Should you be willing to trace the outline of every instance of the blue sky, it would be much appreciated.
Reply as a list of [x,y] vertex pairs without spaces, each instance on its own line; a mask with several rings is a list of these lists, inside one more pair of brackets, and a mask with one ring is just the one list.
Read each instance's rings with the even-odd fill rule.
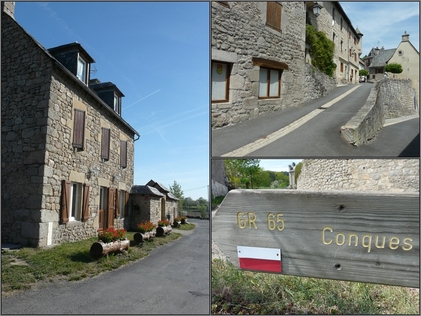
[[299,159],[261,159],[260,162],[259,166],[265,170],[270,171],[277,171],[275,172],[283,171],[287,171],[290,169],[287,167],[293,163],[293,161],[296,165],[303,160]]
[[135,165],[134,180],[135,184],[145,184],[152,179],[168,187],[176,181],[181,185],[185,197],[190,196],[193,200],[202,197],[208,200],[209,168],[209,2],[16,2],[15,20],[46,49],[78,41],[97,63],[92,64],[96,72],[91,74],[91,78],[97,78],[103,82],[112,81],[125,95],[122,101],[122,117],[142,135],[135,143]]
[[401,41],[403,35],[405,31],[410,35],[410,41],[419,52],[419,1],[414,2],[339,2],[349,18],[354,28],[358,28],[363,33],[362,44],[362,51],[361,58],[369,53],[372,48],[378,46],[380,49],[383,45],[385,49],[397,48]]

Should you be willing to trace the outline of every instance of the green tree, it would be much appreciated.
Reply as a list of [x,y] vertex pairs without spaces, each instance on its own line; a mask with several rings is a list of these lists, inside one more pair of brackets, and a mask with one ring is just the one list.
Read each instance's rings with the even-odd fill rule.
[[255,159],[229,159],[224,161],[227,175],[228,179],[235,188],[243,187],[250,188],[254,188],[254,182],[256,175],[262,170],[259,166],[261,160]]
[[169,189],[171,193],[179,199],[178,206],[179,204],[179,210],[181,211],[183,206],[184,194],[181,188],[181,185],[175,181],[174,180],[174,184],[172,186],[170,185]]
[[401,65],[397,63],[390,63],[392,64],[387,64],[385,67],[385,71],[388,72],[390,72],[394,74],[394,78],[396,73],[397,74],[398,74],[402,72],[403,70]]
[[364,69],[360,69],[362,70],[359,70],[359,76],[367,76],[368,75],[368,71]]

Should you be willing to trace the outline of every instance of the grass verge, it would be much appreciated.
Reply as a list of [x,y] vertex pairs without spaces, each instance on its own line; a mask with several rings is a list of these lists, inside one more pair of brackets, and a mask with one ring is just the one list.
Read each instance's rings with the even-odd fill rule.
[[353,282],[300,277],[243,271],[236,268],[230,263],[215,258],[212,262],[212,314],[414,314],[419,315],[419,292],[414,289],[402,287]]
[[196,226],[192,223],[187,223],[185,224],[181,224],[180,227],[176,228],[173,228],[173,230],[191,230]]
[[[182,235],[176,232],[174,232],[164,237],[157,237],[150,241],[144,242],[142,246],[132,246],[133,242],[128,250],[122,253],[109,255],[98,260],[91,259],[89,252],[91,246],[97,239],[96,237],[81,241],[70,243],[64,243],[49,249],[33,248],[23,248],[19,250],[8,251],[2,254],[2,295],[8,292],[27,289],[31,287],[40,281],[52,281],[59,279],[74,281],[94,276],[104,272],[116,269],[131,262],[142,258],[148,255],[150,251],[159,246],[177,239]],[[135,232],[127,232],[127,238],[132,241]]]

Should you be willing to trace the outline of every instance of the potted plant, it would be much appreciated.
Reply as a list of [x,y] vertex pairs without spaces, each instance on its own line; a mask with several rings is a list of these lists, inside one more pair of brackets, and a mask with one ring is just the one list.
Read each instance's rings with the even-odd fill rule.
[[141,243],[145,240],[152,240],[155,236],[155,231],[156,225],[154,224],[149,220],[148,221],[144,221],[140,223],[137,225],[138,229],[139,232],[134,235],[134,239],[137,244]]
[[121,252],[128,249],[130,242],[126,237],[127,230],[123,229],[115,229],[112,227],[98,232],[98,241],[93,244],[90,249],[90,253],[91,257],[96,258],[96,259],[109,254],[107,253],[112,253]]
[[158,222],[158,226],[156,229],[156,235],[157,237],[161,237],[166,235],[170,233],[172,230],[172,228],[170,224],[169,220],[159,220]]

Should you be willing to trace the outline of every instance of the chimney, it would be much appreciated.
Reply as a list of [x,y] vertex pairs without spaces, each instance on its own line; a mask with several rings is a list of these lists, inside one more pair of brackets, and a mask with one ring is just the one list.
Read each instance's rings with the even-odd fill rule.
[[407,32],[405,31],[403,36],[402,34],[402,42],[409,42],[409,34],[405,33]]
[[1,3],[2,11],[9,15],[10,16],[14,19],[15,3],[16,2],[6,2],[2,1]]

